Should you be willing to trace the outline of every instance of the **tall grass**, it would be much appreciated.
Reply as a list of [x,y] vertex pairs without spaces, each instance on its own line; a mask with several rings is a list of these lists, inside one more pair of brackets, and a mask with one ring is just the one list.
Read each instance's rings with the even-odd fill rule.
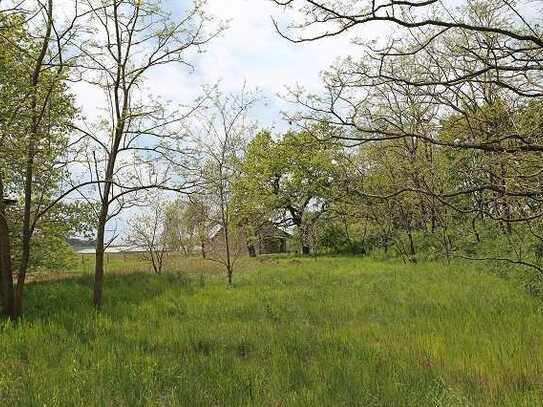
[[104,309],[98,313],[89,306],[90,274],[61,281],[33,283],[28,288],[29,302],[24,320],[17,324],[5,322],[0,329],[0,351],[2,355],[0,374],[0,398],[2,405],[171,406],[227,405],[312,406],[346,405],[377,406],[476,405],[543,406],[543,318],[538,301],[510,282],[485,272],[433,264],[406,265],[351,258],[266,258],[242,261],[233,288],[228,288],[216,267],[208,271],[202,260],[176,261],[169,268],[179,270],[158,276],[142,272],[121,273],[122,265],[107,277]]

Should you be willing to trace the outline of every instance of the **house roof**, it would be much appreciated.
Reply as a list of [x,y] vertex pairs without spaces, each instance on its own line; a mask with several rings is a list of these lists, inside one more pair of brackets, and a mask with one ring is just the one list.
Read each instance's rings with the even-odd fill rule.
[[208,237],[210,240],[215,238],[222,229],[223,229],[222,226],[223,225],[217,224],[211,228],[209,232]]
[[285,238],[291,238],[292,236],[290,233],[274,224],[273,222],[269,222],[261,227],[259,231],[261,235],[264,235],[268,237]]

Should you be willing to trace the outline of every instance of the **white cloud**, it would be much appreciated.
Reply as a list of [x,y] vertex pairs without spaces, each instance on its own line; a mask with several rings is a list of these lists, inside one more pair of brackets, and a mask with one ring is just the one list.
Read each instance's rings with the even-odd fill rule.
[[[262,126],[270,126],[274,124],[279,128],[285,128],[280,112],[294,108],[276,95],[285,93],[285,86],[293,86],[299,84],[310,90],[318,91],[320,87],[320,72],[330,66],[337,58],[356,53],[358,48],[352,44],[348,35],[316,42],[300,44],[294,44],[280,37],[273,26],[271,16],[285,21],[291,16],[285,14],[283,9],[266,0],[208,0],[208,12],[216,17],[230,22],[230,28],[221,36],[208,45],[204,54],[198,56],[195,62],[196,71],[190,74],[182,67],[162,69],[151,76],[152,89],[177,102],[186,103],[197,95],[202,84],[221,81],[223,89],[227,91],[239,89],[245,80],[249,87],[261,89],[269,104],[260,107],[254,114]],[[171,1],[167,5],[176,14],[182,14],[183,4]]]
[[[281,118],[281,111],[296,108],[276,96],[285,93],[285,86],[294,86],[298,84],[309,90],[319,91],[320,87],[320,72],[330,66],[337,58],[358,52],[357,47],[351,43],[349,35],[345,35],[320,41],[301,44],[294,44],[282,38],[275,30],[271,18],[272,16],[287,24],[292,14],[266,0],[208,0],[208,13],[219,19],[229,21],[230,28],[217,38],[208,44],[203,54],[194,54],[194,58],[188,62],[194,63],[195,71],[191,72],[184,66],[166,66],[158,67],[148,75],[146,86],[153,94],[174,103],[188,104],[200,94],[202,85],[220,81],[224,91],[234,91],[240,88],[245,80],[250,88],[258,87],[266,98],[268,103],[259,107],[255,113],[260,125],[268,127],[274,124],[280,129],[286,127]],[[95,112],[101,96],[83,86],[73,87],[85,114],[92,116]],[[182,16],[189,4],[189,0],[167,0],[163,6],[171,11],[173,16]]]
[[270,103],[268,107],[260,111],[258,115],[263,125],[270,125],[281,120],[280,111],[290,107],[276,97],[277,93],[284,93],[284,87],[300,84],[309,89],[318,89],[320,85],[319,73],[333,63],[336,58],[348,54],[354,50],[346,36],[316,43],[293,44],[279,36],[272,23],[271,16],[284,20],[283,10],[266,0],[209,0],[210,13],[230,20],[230,28],[222,37],[211,44],[207,53],[202,59],[199,67],[200,77],[205,81],[215,81],[221,78],[226,88],[238,88],[245,79],[250,87],[259,87],[268,98]]

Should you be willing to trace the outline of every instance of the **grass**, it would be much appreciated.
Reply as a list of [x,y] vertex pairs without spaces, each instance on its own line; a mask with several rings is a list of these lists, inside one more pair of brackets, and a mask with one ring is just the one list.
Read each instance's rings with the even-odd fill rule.
[[[88,273],[61,281],[35,282],[28,286],[28,303],[25,319],[18,324],[4,323],[0,329],[0,399],[5,406],[141,406],[245,406],[441,406],[534,406],[543,405],[543,317],[539,302],[509,281],[481,271],[431,264],[407,265],[352,258],[273,258],[244,259],[235,278],[235,288],[228,288],[215,267],[196,259],[178,260],[169,268],[179,270],[159,276],[137,271],[135,264],[128,262],[131,273],[108,273],[103,311],[95,312],[89,305],[91,281]],[[205,270],[205,281],[199,277]]]

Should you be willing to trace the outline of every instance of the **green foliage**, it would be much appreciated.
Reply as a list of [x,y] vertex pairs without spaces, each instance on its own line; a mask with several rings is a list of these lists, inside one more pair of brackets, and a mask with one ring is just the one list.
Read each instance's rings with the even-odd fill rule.
[[209,237],[209,231],[211,226],[210,213],[210,208],[203,198],[193,197],[188,201],[180,200],[176,200],[167,205],[164,212],[164,241],[169,250],[180,251],[188,255],[192,254],[193,248],[206,241]]
[[[469,109],[464,114],[453,114],[441,122],[439,139],[457,144],[477,142],[489,146],[489,150],[481,149],[452,148],[433,144],[416,137],[406,137],[362,145],[355,154],[347,154],[344,159],[349,164],[341,166],[341,176],[337,177],[324,199],[325,213],[312,228],[317,250],[326,253],[342,253],[381,250],[410,262],[466,257],[490,261],[499,260],[503,266],[538,270],[543,274],[542,252],[540,182],[541,166],[540,153],[531,151],[506,150],[517,146],[518,142],[512,134],[523,134],[526,142],[540,144],[541,103],[533,102],[526,105],[516,105],[498,99]],[[407,109],[405,120],[409,120],[411,110]],[[496,146],[507,151],[495,151]],[[355,251],[349,248],[359,246]]]
[[[90,205],[79,202],[58,204],[41,219],[36,228],[32,241],[32,249],[29,267],[29,271],[49,270],[54,271],[66,271],[73,266],[76,258],[75,253],[70,246],[66,243],[66,239],[75,236],[91,236],[95,223],[94,208]],[[9,221],[12,234],[12,249],[15,271],[20,261],[22,209],[20,204],[9,208]]]
[[29,228],[35,235],[32,244],[36,246],[35,254],[31,251],[30,269],[69,267],[71,254],[63,241],[68,235],[83,235],[90,230],[93,217],[91,208],[86,204],[68,203],[49,208],[58,194],[62,180],[69,176],[64,161],[68,152],[70,125],[77,112],[65,81],[67,73],[48,67],[40,67],[39,80],[34,85],[31,80],[36,68],[35,56],[40,48],[40,40],[27,33],[23,15],[10,15],[0,14],[0,24],[2,31],[0,38],[0,146],[0,176],[5,189],[4,193],[18,201],[18,205],[8,209],[7,217],[11,234],[14,267],[18,267],[21,256],[21,238],[27,163],[32,162],[32,191]]
[[24,183],[24,171],[29,144],[34,143],[34,171],[33,186],[36,196],[42,194],[46,196],[54,193],[62,176],[67,175],[57,160],[67,152],[69,125],[77,112],[74,106],[74,99],[64,81],[67,73],[45,68],[40,74],[40,81],[36,87],[32,86],[31,79],[35,63],[34,56],[40,45],[39,40],[32,38],[26,31],[24,18],[18,14],[12,16],[0,16],[0,20],[6,20],[7,29],[3,29],[0,38],[0,140],[3,147],[0,151],[0,170],[7,191],[15,195],[20,194]]
[[543,327],[540,302],[526,294],[514,283],[464,265],[376,263],[364,258],[290,258],[269,257],[242,262],[234,288],[227,288],[211,264],[206,262],[206,286],[199,284],[194,263],[178,264],[184,274],[116,273],[108,275],[109,294],[99,314],[86,301],[92,284],[88,277],[30,284],[26,317],[17,324],[3,323],[0,329],[0,348],[5,369],[0,369],[0,399],[7,405],[102,405],[106,402],[122,406],[145,405],[269,405],[466,406],[499,406],[542,405],[543,397],[541,378]]
[[248,225],[257,230],[262,222],[266,222],[271,219],[297,226],[301,245],[308,245],[312,226],[323,211],[323,202],[328,199],[335,183],[339,182],[339,169],[343,154],[341,145],[333,142],[322,142],[319,138],[331,136],[332,129],[323,124],[314,126],[306,131],[286,133],[280,140],[274,140],[270,132],[262,131],[252,140],[240,165],[240,177],[234,185],[234,201],[240,223]]
[[249,145],[241,166],[242,172],[242,178],[237,187],[240,201],[247,202],[245,209],[249,211],[266,213],[271,210],[306,207],[311,199],[316,199],[325,197],[337,174],[337,161],[341,155],[341,149],[339,145],[331,142],[324,143],[319,140],[318,136],[327,135],[326,128],[317,127],[309,131],[304,131],[297,133],[288,133],[281,139],[276,141],[268,131],[261,131]]
[[74,251],[64,238],[60,238],[53,235],[48,235],[38,234],[34,236],[33,243],[32,259],[30,267],[30,271],[39,271],[43,270],[60,271],[68,271],[76,265],[78,259],[76,254]]
[[338,222],[334,222],[327,220],[316,228],[316,238],[315,236],[317,250],[322,253],[339,254],[366,255],[370,248],[373,248],[374,242],[364,239],[364,231],[359,230],[359,224],[347,224]]

